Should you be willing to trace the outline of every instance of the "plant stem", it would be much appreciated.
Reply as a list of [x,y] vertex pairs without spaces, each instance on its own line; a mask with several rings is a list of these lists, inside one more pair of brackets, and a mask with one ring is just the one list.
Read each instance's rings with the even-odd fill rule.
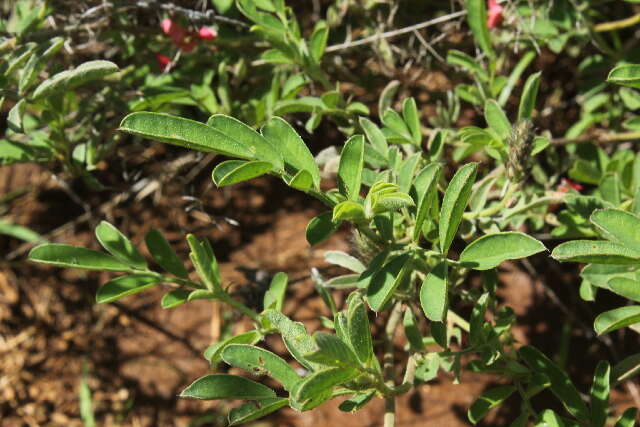
[[620,20],[602,23],[598,24],[593,27],[593,31],[598,32],[604,32],[616,30],[626,28],[640,23],[640,13],[630,17]]
[[511,183],[507,192],[500,202],[481,211],[472,212],[468,212],[463,215],[464,219],[472,219],[480,217],[491,216],[497,213],[506,207],[511,198],[512,195],[520,188],[520,184]]
[[[385,384],[390,388],[394,388],[394,338],[396,330],[401,318],[402,312],[402,302],[397,302],[394,306],[387,322],[385,329],[384,343],[385,349],[383,359],[383,372],[385,380]],[[395,394],[385,396],[384,427],[394,427],[395,423]]]

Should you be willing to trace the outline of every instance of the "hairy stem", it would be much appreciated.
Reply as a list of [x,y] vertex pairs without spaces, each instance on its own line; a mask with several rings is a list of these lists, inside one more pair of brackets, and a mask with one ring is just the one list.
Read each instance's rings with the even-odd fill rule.
[[[394,338],[396,330],[402,316],[402,302],[397,302],[394,306],[387,322],[385,330],[384,341],[383,371],[386,385],[390,388],[394,388],[394,376],[395,372],[394,367]],[[393,427],[395,424],[395,394],[385,396],[384,427]]]

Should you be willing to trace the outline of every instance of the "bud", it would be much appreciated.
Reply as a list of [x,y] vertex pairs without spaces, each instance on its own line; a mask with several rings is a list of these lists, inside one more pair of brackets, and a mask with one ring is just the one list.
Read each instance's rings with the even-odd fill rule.
[[169,57],[156,53],[156,59],[161,70],[164,71],[169,67],[172,61]]
[[509,152],[506,170],[508,178],[513,182],[520,182],[527,178],[530,167],[529,162],[534,140],[534,131],[533,124],[529,119],[524,119],[514,125],[510,136],[508,140]]
[[502,23],[503,17],[503,7],[495,0],[488,0],[488,19],[487,24],[490,29],[498,27]]
[[198,35],[201,39],[206,40],[212,40],[216,38],[217,38],[218,34],[216,29],[212,27],[206,27],[202,26],[198,31]]

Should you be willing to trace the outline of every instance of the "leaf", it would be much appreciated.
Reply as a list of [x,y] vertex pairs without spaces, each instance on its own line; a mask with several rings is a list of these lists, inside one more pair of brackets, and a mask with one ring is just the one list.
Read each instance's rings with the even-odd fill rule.
[[636,302],[640,302],[640,282],[624,277],[615,277],[608,282],[608,286],[610,290],[628,299],[632,300]]
[[624,327],[632,325],[636,323],[640,323],[640,306],[635,305],[633,306],[626,306],[604,312],[597,316],[594,322],[594,329],[598,335],[602,335]]
[[33,248],[29,254],[29,260],[61,267],[78,268],[92,270],[114,271],[118,272],[130,270],[130,266],[126,264],[114,257],[105,253],[84,248],[61,244],[43,244]]
[[346,221],[355,222],[355,223],[364,221],[366,220],[366,216],[364,208],[360,204],[353,201],[348,200],[343,202],[339,203],[334,207],[333,211],[332,222]]
[[540,83],[541,72],[530,75],[526,80],[520,100],[518,112],[518,122],[524,119],[530,119],[535,108],[536,101]]
[[84,63],[72,70],[64,71],[57,74],[41,83],[34,91],[32,95],[32,100],[37,100],[48,97],[57,93],[70,90],[90,81],[101,79],[106,76],[114,73],[118,71],[117,65],[111,62],[102,60],[97,60]]
[[633,427],[636,423],[638,413],[638,409],[633,407],[627,409],[620,417],[615,423],[614,427]]
[[593,211],[590,220],[597,228],[601,235],[607,239],[626,247],[635,251],[640,252],[640,218],[631,213],[615,209],[602,209]]
[[386,111],[390,108],[394,98],[399,88],[400,84],[399,80],[391,80],[385,87],[381,93],[379,98],[378,105],[378,113],[381,118]]
[[32,242],[45,241],[45,239],[39,234],[34,231],[24,227],[8,222],[0,220],[0,235],[5,235],[28,242]]
[[323,255],[326,261],[332,264],[338,265],[344,268],[356,273],[360,273],[364,272],[366,268],[361,261],[354,257],[344,252],[340,251],[328,251]]
[[284,272],[279,272],[274,275],[271,281],[269,288],[265,293],[263,299],[263,310],[273,309],[281,313],[288,283],[288,277]]
[[609,403],[610,383],[610,364],[606,361],[600,361],[595,369],[591,392],[591,427],[604,427],[607,419]]
[[260,176],[269,172],[272,168],[271,163],[262,161],[227,160],[217,165],[212,172],[212,181],[219,187],[226,186],[249,180]]
[[542,412],[541,417],[544,424],[537,424],[536,427],[566,427],[561,417],[556,414],[553,410],[547,409]]
[[268,399],[264,399],[252,402],[247,402],[238,407],[231,409],[228,416],[229,422],[229,426],[242,424],[261,418],[286,406],[290,401],[286,398],[272,398]]
[[378,126],[368,119],[364,117],[359,117],[359,123],[367,138],[373,148],[385,158],[387,157],[388,153],[388,146],[386,138]]
[[24,133],[23,124],[23,118],[27,104],[25,99],[23,98],[14,105],[9,111],[7,118],[7,126],[13,131],[17,133]]
[[554,259],[563,262],[567,261],[588,263],[611,264],[637,264],[640,260],[640,253],[611,242],[594,240],[576,240],[563,243],[554,248],[551,255]]
[[332,368],[311,374],[304,378],[298,385],[292,394],[295,400],[305,403],[304,402],[312,399],[316,396],[321,395],[335,386],[345,383],[359,375],[359,373],[352,369]]
[[186,289],[176,289],[171,291],[164,294],[161,300],[161,304],[162,308],[167,309],[174,308],[183,304],[187,302],[191,291]]
[[186,388],[179,397],[205,400],[226,399],[255,399],[276,398],[275,392],[269,388],[261,384],[246,378],[227,374],[212,374],[199,378]]
[[133,294],[140,292],[153,286],[159,282],[159,278],[155,275],[143,274],[133,274],[115,278],[106,283],[99,288],[96,295],[96,303],[108,303]]
[[349,368],[359,366],[359,362],[357,357],[353,350],[339,338],[337,336],[321,332],[316,332],[313,336],[318,346],[318,350],[306,355],[305,358],[311,361],[327,366]]
[[635,88],[640,88],[640,65],[636,64],[624,64],[616,67],[612,69],[607,77],[608,82],[624,86]]
[[303,356],[315,351],[317,347],[312,337],[308,334],[304,325],[300,322],[295,322],[291,320],[286,316],[273,310],[266,310],[263,315],[281,335],[287,349],[292,356],[306,368],[310,370],[314,370],[322,366],[309,361]]
[[219,290],[221,287],[221,280],[217,261],[211,249],[207,240],[199,241],[196,237],[189,233],[186,237],[189,246],[191,250],[190,254],[190,258],[199,276],[210,291]]
[[310,173],[306,170],[300,170],[291,178],[287,184],[291,187],[297,189],[301,191],[307,192],[314,187],[313,178]]
[[503,107],[505,106],[514,87],[520,78],[522,74],[531,62],[532,60],[536,58],[536,52],[532,51],[528,51],[521,57],[518,63],[514,68],[509,77],[503,89],[502,89],[498,98],[498,104]]
[[411,134],[412,140],[415,145],[420,145],[422,138],[422,134],[419,114],[417,108],[416,103],[414,98],[406,98],[403,104],[403,118]]
[[492,47],[487,23],[488,18],[485,0],[466,0],[467,18],[468,23],[476,42],[489,58],[495,58],[495,53]]
[[413,143],[411,132],[401,116],[396,111],[389,109],[382,115],[382,123],[387,127],[383,130],[388,140],[398,143]]
[[398,286],[403,282],[405,278],[411,271],[411,261],[409,255],[403,254],[392,259],[377,272],[374,275],[367,289],[367,301],[372,310],[377,312],[383,309],[386,303],[390,300]]
[[477,163],[469,163],[459,169],[451,180],[446,190],[442,204],[440,214],[439,231],[440,247],[442,254],[446,254],[457,232],[458,227],[462,219],[463,214],[471,194],[477,170]]
[[209,346],[204,352],[204,358],[212,363],[216,363],[222,360],[222,353],[227,346],[234,344],[247,344],[252,345],[258,343],[262,338],[262,334],[256,330],[252,330],[247,332],[232,336]]
[[330,212],[325,212],[311,219],[306,229],[306,239],[311,246],[315,245],[325,240],[338,229],[340,222],[336,222],[332,220],[333,212],[329,211]]
[[232,366],[242,369],[255,375],[267,375],[282,384],[287,391],[291,391],[298,382],[300,378],[292,367],[284,360],[275,354],[267,350],[255,346],[243,344],[230,344],[223,349],[221,356],[223,361]]
[[414,182],[415,187],[418,194],[416,202],[417,207],[415,223],[413,233],[413,238],[414,242],[418,242],[422,233],[423,225],[427,217],[437,190],[437,184],[439,180],[442,169],[441,165],[437,163],[431,163],[424,168],[417,176]]
[[313,187],[318,190],[320,186],[320,172],[312,154],[302,139],[289,123],[279,117],[273,117],[261,128],[261,133],[270,143],[274,147],[280,152],[285,164],[285,168],[294,174],[302,170],[306,170],[311,175],[313,182]]
[[520,232],[498,232],[500,233],[491,234],[480,237],[465,247],[460,256],[459,260],[465,267],[480,270],[487,270],[496,267],[506,260],[525,258],[532,255],[546,250],[545,246],[539,241],[532,237]]
[[150,229],[145,236],[145,243],[153,259],[164,269],[177,277],[184,279],[188,279],[188,273],[182,262],[161,232],[155,229]]
[[95,232],[97,239],[104,248],[115,257],[133,267],[144,271],[148,268],[146,260],[135,247],[128,238],[127,238],[111,224],[103,220],[96,228]]
[[141,112],[136,112],[125,116],[120,125],[119,130],[132,134],[182,147],[208,152],[214,152],[219,154],[251,160],[255,159],[255,154],[251,151],[250,147],[237,139],[224,134],[218,130],[199,122],[161,113]]
[[505,114],[498,103],[494,100],[490,99],[485,102],[484,111],[485,119],[490,128],[493,130],[504,143],[509,137],[511,135],[512,127]]
[[448,306],[448,271],[446,262],[441,262],[432,269],[427,276],[421,286],[420,293],[420,304],[427,318],[432,321],[437,322],[441,322],[445,320]]
[[408,307],[405,311],[404,316],[403,323],[405,335],[409,343],[411,352],[416,352],[424,350],[423,338],[418,326],[414,315],[411,309]]
[[507,385],[508,386],[503,386],[497,387],[484,391],[470,407],[467,414],[471,423],[475,424],[483,418],[489,411],[491,409],[503,403],[509,396],[515,392],[515,387]]
[[551,382],[550,389],[554,395],[558,398],[569,412],[579,420],[584,421],[589,420],[589,411],[585,403],[581,398],[579,393],[564,371],[537,349],[531,346],[523,346],[518,351],[520,356],[532,370],[547,376]]
[[640,373],[640,352],[635,354],[627,357],[618,363],[612,368],[610,376],[611,378],[611,384],[615,385],[627,380]]
[[323,55],[326,47],[329,31],[327,24],[324,20],[321,20],[316,22],[315,28],[309,39],[309,51],[314,61],[319,62]]
[[366,364],[373,358],[373,344],[367,310],[361,297],[357,295],[348,299],[347,324],[346,331],[351,345],[361,363]]
[[338,170],[338,184],[341,194],[353,201],[358,199],[360,191],[362,176],[364,152],[364,137],[361,135],[356,135],[349,138],[341,152]]
[[346,412],[355,412],[361,409],[375,396],[375,392],[371,392],[367,393],[360,393],[355,395],[349,399],[342,402],[339,406],[339,410]]

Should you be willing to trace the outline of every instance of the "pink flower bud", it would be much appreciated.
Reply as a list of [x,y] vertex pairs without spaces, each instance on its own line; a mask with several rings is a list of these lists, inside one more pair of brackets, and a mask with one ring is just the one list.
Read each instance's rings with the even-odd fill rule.
[[201,39],[206,40],[212,40],[216,38],[217,38],[218,34],[216,29],[211,27],[206,27],[202,26],[198,31],[198,34]]
[[162,71],[165,71],[170,65],[172,61],[169,57],[156,53],[156,57],[158,64]]
[[487,24],[490,29],[498,27],[501,23],[503,19],[503,7],[495,0],[488,0],[488,20]]

